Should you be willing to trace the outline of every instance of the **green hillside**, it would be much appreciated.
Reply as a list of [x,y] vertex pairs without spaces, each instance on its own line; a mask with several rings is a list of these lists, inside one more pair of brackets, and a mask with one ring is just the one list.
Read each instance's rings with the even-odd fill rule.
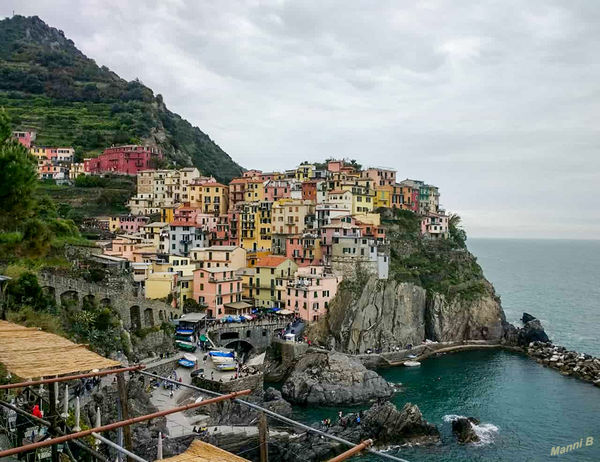
[[72,41],[66,38],[62,32],[49,26],[36,16],[32,17],[16,16],[0,21],[0,106],[6,109],[16,129],[35,130],[38,134],[36,144],[74,146],[79,157],[98,155],[105,147],[115,144],[149,142],[161,146],[172,166],[196,165],[204,174],[213,175],[221,181],[227,181],[241,173],[242,169],[206,134],[166,108],[161,97],[137,80],[127,82],[104,66],[100,67],[78,50]]

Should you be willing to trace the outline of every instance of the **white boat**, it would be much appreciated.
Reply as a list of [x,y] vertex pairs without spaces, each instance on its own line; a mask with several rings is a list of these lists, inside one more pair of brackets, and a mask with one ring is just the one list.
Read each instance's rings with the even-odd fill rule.
[[421,363],[417,361],[405,361],[403,364],[404,366],[409,367],[417,367],[421,365]]
[[235,363],[235,358],[233,352],[228,352],[216,350],[211,352],[210,350],[209,355],[211,359],[214,364],[230,364]]

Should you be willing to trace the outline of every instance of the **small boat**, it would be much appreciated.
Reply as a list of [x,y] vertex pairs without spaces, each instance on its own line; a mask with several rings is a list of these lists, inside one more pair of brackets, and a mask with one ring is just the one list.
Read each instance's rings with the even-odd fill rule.
[[421,363],[417,361],[405,361],[403,364],[404,366],[409,367],[417,367],[421,365]]
[[236,370],[237,366],[237,364],[235,363],[222,363],[224,364],[219,364],[215,367],[220,371],[232,371]]
[[406,356],[410,359],[414,359],[417,358],[417,355],[413,354],[410,354]]
[[227,352],[216,350],[212,351],[209,351],[209,355],[214,364],[227,364],[235,362],[235,357],[233,352]]
[[188,335],[178,334],[176,334],[175,337],[176,341],[177,340],[188,342],[192,342],[192,337]]
[[177,347],[181,349],[181,350],[193,352],[196,351],[196,345],[190,342],[180,341],[176,341],[175,343]]
[[178,364],[183,367],[188,368],[192,368],[195,366],[195,362],[187,360],[188,359],[182,358],[178,360]]

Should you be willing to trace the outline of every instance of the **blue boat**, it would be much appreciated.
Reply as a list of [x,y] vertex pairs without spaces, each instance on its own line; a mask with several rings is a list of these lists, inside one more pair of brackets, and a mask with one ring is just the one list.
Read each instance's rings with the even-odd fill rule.
[[178,364],[183,367],[188,368],[192,368],[195,366],[195,362],[183,358],[178,360]]
[[228,352],[216,350],[212,351],[211,350],[208,354],[211,356],[220,357],[229,357],[233,358],[234,356],[234,352]]

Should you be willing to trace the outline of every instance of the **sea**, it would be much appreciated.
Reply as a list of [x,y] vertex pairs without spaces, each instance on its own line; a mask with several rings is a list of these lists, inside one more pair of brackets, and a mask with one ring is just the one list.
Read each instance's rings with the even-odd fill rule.
[[[451,354],[426,360],[417,368],[402,367],[383,369],[378,372],[388,381],[401,384],[401,390],[392,400],[400,409],[407,402],[417,404],[427,420],[437,425],[440,430],[442,443],[438,445],[390,448],[389,453],[413,462],[546,461],[551,460],[600,462],[600,388],[559,374],[519,354],[505,351],[482,350]],[[501,298],[508,321],[518,325],[524,310],[540,319],[553,342],[571,349],[600,356],[600,241],[484,239],[469,239],[468,245]],[[473,416],[481,421],[475,428],[482,441],[474,445],[459,445],[451,434],[451,420],[457,416]],[[350,412],[361,408],[294,408],[296,419],[311,423],[328,417],[334,420],[339,410]],[[572,444],[583,440],[583,447],[561,455],[551,455],[553,447]],[[374,455],[359,456],[352,460],[381,460]]]

